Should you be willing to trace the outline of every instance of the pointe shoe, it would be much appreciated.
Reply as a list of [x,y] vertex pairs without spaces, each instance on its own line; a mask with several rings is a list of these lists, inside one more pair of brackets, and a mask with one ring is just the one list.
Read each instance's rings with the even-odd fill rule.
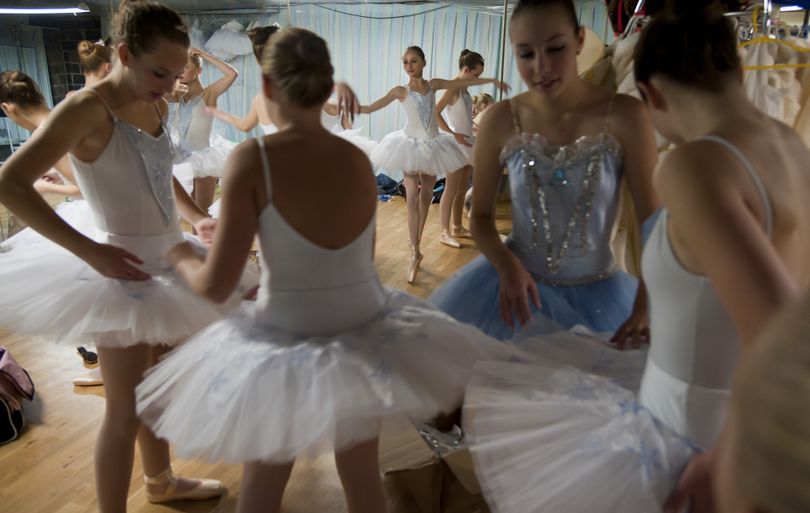
[[458,249],[462,248],[463,246],[462,244],[447,232],[443,231],[440,236],[440,242],[445,245]]
[[408,278],[407,280],[409,284],[413,284],[416,280],[420,264],[423,258],[423,256],[417,247],[411,246],[411,258],[408,271]]
[[89,372],[79,376],[73,379],[72,383],[76,386],[86,387],[103,385],[103,381],[100,372],[101,371],[97,368]]
[[466,229],[463,225],[453,225],[451,233],[453,237],[460,238],[471,238],[472,235],[470,231]]
[[[222,496],[225,492],[225,487],[220,481],[209,479],[195,479],[199,483],[188,491],[180,492],[176,492],[179,482],[178,478],[170,467],[159,475],[151,477],[144,476],[146,487],[145,491],[148,502],[155,504],[186,500],[206,500],[216,498]],[[156,487],[165,487],[164,493],[154,493],[149,491],[149,486]]]

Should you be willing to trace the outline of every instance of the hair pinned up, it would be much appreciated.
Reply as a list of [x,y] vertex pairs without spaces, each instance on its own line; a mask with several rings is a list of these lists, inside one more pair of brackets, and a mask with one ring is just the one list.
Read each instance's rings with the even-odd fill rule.
[[520,0],[512,12],[512,20],[516,19],[520,15],[530,10],[540,8],[557,7],[563,9],[566,15],[569,19],[576,32],[580,26],[576,9],[573,0]]
[[190,44],[187,26],[183,22],[179,15],[172,9],[154,2],[146,0],[121,0],[117,14],[113,17],[112,30],[112,39],[115,44],[126,43],[131,53],[136,56],[144,52],[150,52],[155,46],[157,40],[161,37],[187,48]]
[[20,71],[13,70],[0,73],[0,103],[9,103],[17,105],[24,108],[37,106],[45,104],[45,100],[37,84],[31,77]]
[[262,66],[264,75],[272,81],[287,101],[304,108],[323,104],[331,95],[333,88],[333,70],[327,45],[324,40],[312,32],[299,28],[287,28],[281,30],[271,38],[264,52]]
[[470,70],[472,70],[479,66],[484,66],[484,59],[482,55],[476,52],[474,52],[468,49],[466,49],[461,52],[459,59],[459,69],[466,67]]
[[279,30],[278,25],[266,26],[256,27],[248,31],[247,34],[252,44],[253,51],[257,61],[261,62],[263,50],[267,44],[269,38]]
[[85,74],[90,73],[95,73],[106,64],[111,64],[112,60],[112,47],[104,45],[104,41],[94,42],[84,40],[79,42],[77,49],[82,70]]

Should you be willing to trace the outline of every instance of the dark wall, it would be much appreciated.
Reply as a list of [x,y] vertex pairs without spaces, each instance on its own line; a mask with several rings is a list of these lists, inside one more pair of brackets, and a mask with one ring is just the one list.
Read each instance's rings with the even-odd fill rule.
[[64,98],[68,91],[80,89],[84,84],[84,77],[81,71],[78,55],[76,49],[78,42],[84,39],[95,41],[101,39],[101,18],[89,13],[75,16],[71,15],[59,16],[48,15],[38,16],[29,16],[29,25],[45,28],[43,35],[50,75],[52,94],[55,105]]

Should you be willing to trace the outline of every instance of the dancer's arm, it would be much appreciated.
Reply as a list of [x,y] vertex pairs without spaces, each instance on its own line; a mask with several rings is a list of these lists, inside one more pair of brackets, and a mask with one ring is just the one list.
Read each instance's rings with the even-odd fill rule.
[[448,89],[442,96],[436,106],[436,117],[439,128],[453,135],[459,144],[471,147],[472,146],[464,134],[455,133],[449,126],[442,114],[442,113],[449,104],[452,104],[460,98],[459,90],[455,89]]
[[407,89],[402,86],[396,86],[389,91],[385,96],[366,106],[360,106],[359,112],[365,114],[370,114],[387,106],[395,100],[403,101],[407,94]]
[[203,50],[196,48],[190,48],[190,55],[198,55],[204,59],[208,63],[212,64],[223,73],[223,76],[216,81],[205,88],[203,95],[207,106],[215,108],[218,97],[225,93],[228,89],[238,77],[238,71],[232,66]]
[[483,122],[475,146],[476,171],[473,176],[473,205],[471,213],[471,231],[476,244],[500,276],[500,285],[499,298],[502,318],[510,327],[514,327],[514,314],[522,326],[532,317],[529,301],[540,307],[539,291],[533,278],[514,253],[508,249],[501,240],[496,228],[495,219],[496,200],[503,173],[503,167],[500,162],[500,151],[513,133],[512,126],[512,116],[509,102],[500,102],[491,108],[492,111]]
[[139,258],[124,250],[110,245],[100,244],[79,233],[56,214],[33,186],[34,181],[56,164],[58,160],[88,139],[97,138],[99,133],[112,130],[108,114],[100,99],[89,94],[75,94],[58,105],[51,114],[47,124],[34,132],[30,140],[11,156],[0,169],[0,202],[36,231],[84,260],[101,274],[112,278],[130,280],[146,280],[150,277],[133,265],[143,263]]
[[211,301],[221,303],[228,299],[235,289],[242,274],[258,225],[259,209],[255,200],[258,184],[256,178],[255,164],[258,159],[256,152],[260,151],[255,141],[247,141],[236,148],[228,158],[224,178],[220,224],[214,235],[214,241],[205,258],[201,258],[188,243],[179,244],[168,253],[167,258],[188,284],[192,290]]
[[502,82],[494,78],[480,78],[458,79],[449,80],[434,78],[429,81],[430,85],[433,90],[466,88],[466,87],[491,84],[495,86],[500,90],[507,93],[511,88],[508,84]]
[[244,117],[239,118],[230,113],[211,107],[206,108],[206,112],[212,116],[225,122],[244,132],[248,132],[252,130],[258,125],[259,121],[256,103],[256,98],[254,98],[249,111],[245,115]]
[[[647,110],[641,102],[627,95],[617,95],[613,101],[613,106],[608,122],[609,130],[619,141],[624,151],[623,168],[631,194],[639,228],[659,208],[660,202],[653,187],[652,178],[658,159],[655,131]],[[638,348],[644,341],[649,342],[649,319],[648,296],[643,277],[640,277],[631,315],[618,329],[611,340],[621,348],[625,347],[628,342],[631,347]]]
[[68,156],[64,155],[53,168],[60,173],[67,181],[57,182],[47,173],[34,182],[34,187],[40,194],[47,193],[62,195],[79,199],[82,195],[79,189],[75,184],[75,179],[69,161]]

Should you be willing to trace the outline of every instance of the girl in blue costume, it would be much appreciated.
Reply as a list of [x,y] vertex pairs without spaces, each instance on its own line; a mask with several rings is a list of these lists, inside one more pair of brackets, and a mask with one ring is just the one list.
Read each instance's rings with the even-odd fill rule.
[[[650,180],[657,157],[654,131],[642,104],[635,99],[584,83],[577,75],[576,57],[584,42],[584,30],[578,24],[574,4],[569,0],[521,2],[512,15],[511,36],[519,72],[530,91],[493,106],[479,130],[475,153],[476,170],[471,225],[474,238],[483,255],[456,273],[432,295],[431,302],[460,321],[474,324],[492,336],[506,340],[515,334],[514,317],[524,327],[534,315],[533,332],[548,332],[580,324],[596,332],[616,332],[616,340],[633,339],[636,344],[647,332],[646,292],[642,283],[616,269],[609,243],[617,212],[620,179],[626,176],[640,222],[654,212],[657,202]],[[513,232],[504,244],[499,237],[494,223],[494,204],[503,167],[508,167],[512,201]],[[552,17],[559,25],[543,24],[547,39],[537,43],[536,28],[525,22],[531,18],[519,15],[540,9],[566,14]]]

